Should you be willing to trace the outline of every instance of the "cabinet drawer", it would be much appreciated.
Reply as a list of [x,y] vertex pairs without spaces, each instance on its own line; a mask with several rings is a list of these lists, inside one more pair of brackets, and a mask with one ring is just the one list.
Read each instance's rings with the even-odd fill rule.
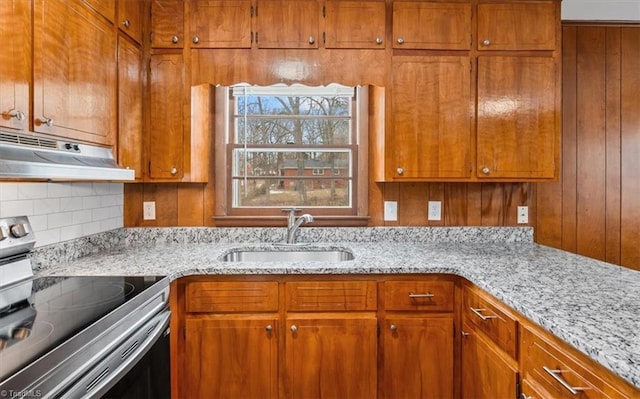
[[521,364],[523,377],[535,383],[540,391],[545,391],[555,398],[577,398],[581,399],[606,398],[622,398],[628,397],[603,380],[595,373],[590,371],[585,364],[578,359],[565,354],[560,348],[545,338],[540,334],[527,327],[522,329],[521,346]]
[[454,285],[452,281],[386,281],[384,285],[385,310],[406,310],[419,311],[442,312],[452,312],[454,308]]
[[286,309],[289,311],[371,311],[376,310],[376,283],[372,281],[319,281],[317,282],[290,282],[286,283]]
[[278,309],[278,282],[192,282],[187,285],[185,294],[186,312],[233,312],[256,311],[271,311],[276,312]]
[[473,288],[466,286],[464,292],[463,311],[463,315],[466,321],[473,324],[477,330],[481,331],[494,342],[500,348],[515,359],[517,351],[517,329],[518,323],[516,319],[499,305],[497,301],[490,298],[485,294],[479,292]]

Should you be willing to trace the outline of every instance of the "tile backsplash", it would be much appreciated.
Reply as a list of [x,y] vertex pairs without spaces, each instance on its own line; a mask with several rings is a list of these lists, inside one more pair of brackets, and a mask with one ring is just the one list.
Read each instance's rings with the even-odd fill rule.
[[124,188],[122,183],[50,183],[42,182],[26,183],[0,182],[0,217],[5,217],[27,215],[36,235],[37,247],[74,239],[123,227],[123,196]]

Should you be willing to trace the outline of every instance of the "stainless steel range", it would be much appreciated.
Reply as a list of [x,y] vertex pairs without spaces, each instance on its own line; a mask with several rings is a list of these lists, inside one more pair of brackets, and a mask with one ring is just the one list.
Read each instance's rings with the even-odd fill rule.
[[[87,277],[52,277],[34,278],[29,255],[35,243],[34,234],[26,217],[0,219],[0,397],[47,397],[51,398],[98,397],[169,397],[168,325],[170,316],[168,308],[169,279],[161,276],[141,277],[101,276]],[[145,375],[158,386],[150,387],[148,382],[142,381]]]

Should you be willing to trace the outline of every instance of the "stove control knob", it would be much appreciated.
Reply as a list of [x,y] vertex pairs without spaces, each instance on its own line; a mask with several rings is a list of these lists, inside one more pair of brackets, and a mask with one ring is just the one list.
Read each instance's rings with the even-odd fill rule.
[[12,225],[10,228],[11,233],[14,237],[19,238],[26,236],[29,232],[25,224],[20,223],[18,224]]
[[1,225],[0,228],[0,241],[4,240],[4,239],[8,238],[9,234],[9,230],[7,226],[5,225]]

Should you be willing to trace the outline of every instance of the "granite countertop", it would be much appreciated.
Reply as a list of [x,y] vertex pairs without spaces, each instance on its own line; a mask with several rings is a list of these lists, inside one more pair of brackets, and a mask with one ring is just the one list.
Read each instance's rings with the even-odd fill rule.
[[484,229],[409,228],[401,229],[373,228],[350,230],[342,229],[340,234],[333,234],[321,229],[303,229],[301,240],[312,243],[301,247],[315,249],[344,249],[353,253],[354,260],[339,262],[224,262],[219,259],[234,248],[295,250],[300,248],[281,246],[274,243],[281,235],[281,229],[256,229],[249,233],[240,229],[124,229],[111,237],[84,241],[83,248],[90,247],[92,254],[73,260],[61,260],[58,255],[83,252],[71,245],[53,250],[40,250],[34,255],[37,275],[166,275],[176,278],[189,275],[283,274],[360,274],[448,273],[466,278],[640,389],[640,272],[594,260],[532,243],[532,230]]

